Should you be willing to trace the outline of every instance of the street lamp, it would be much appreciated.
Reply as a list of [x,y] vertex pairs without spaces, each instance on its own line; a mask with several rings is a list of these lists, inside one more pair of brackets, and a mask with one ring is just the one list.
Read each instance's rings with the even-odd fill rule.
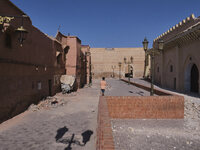
[[20,45],[21,46],[22,46],[24,41],[26,38],[26,36],[28,32],[23,26],[23,18],[25,17],[29,17],[25,15],[21,16],[10,16],[0,15],[0,27],[2,28],[2,32],[5,32],[7,30],[10,25],[11,20],[16,19],[14,18],[18,18],[22,19],[21,26],[16,29],[15,32],[19,34],[19,38],[18,38]]
[[114,69],[117,67],[112,65],[111,68],[112,66],[113,72],[113,79],[114,77]]
[[119,69],[119,80],[121,77],[121,67],[122,63],[120,62],[118,63]]
[[154,62],[155,60],[154,61],[155,54],[160,54],[160,53],[163,49],[164,45],[164,41],[160,39],[158,42],[158,49],[153,48],[150,50],[148,50],[148,43],[149,43],[147,39],[146,38],[145,36],[143,43],[142,41],[143,45],[143,47],[145,51],[145,55],[148,54],[151,56],[151,88],[150,95],[153,96],[154,94],[154,84],[153,86],[154,80]]
[[128,62],[128,84],[130,84],[130,66],[131,62],[129,60]]
[[23,43],[26,38],[26,36],[28,32],[23,26],[20,27],[15,30],[19,35],[19,38],[18,39],[21,47],[22,47]]
[[131,63],[133,63],[133,57],[132,56],[130,57]]
[[126,57],[124,57],[124,62],[126,65]]

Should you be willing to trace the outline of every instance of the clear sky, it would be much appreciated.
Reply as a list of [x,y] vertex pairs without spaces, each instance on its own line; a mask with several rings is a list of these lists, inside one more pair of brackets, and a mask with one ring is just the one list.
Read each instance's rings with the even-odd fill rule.
[[78,36],[81,40],[83,45],[89,45],[92,47],[142,47],[142,42],[145,36],[146,36],[150,43],[149,47],[152,47],[152,41],[158,36],[193,13],[196,17],[200,16],[200,0],[11,0],[14,4],[26,13],[31,19],[34,26],[35,26],[48,35],[55,36],[59,25],[61,26],[60,31],[67,36],[69,32],[71,35]]

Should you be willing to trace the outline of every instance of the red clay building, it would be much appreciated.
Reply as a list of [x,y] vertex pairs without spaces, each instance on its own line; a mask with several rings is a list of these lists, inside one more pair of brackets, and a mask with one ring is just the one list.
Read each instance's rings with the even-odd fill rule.
[[[89,69],[90,63],[91,63],[90,54],[89,52],[90,48],[89,46],[81,46],[81,41],[78,37],[74,36],[66,36],[59,32],[58,32],[55,38],[65,46],[68,46],[69,48],[68,52],[66,56],[66,64],[65,66],[67,75],[71,75],[75,77],[76,79],[76,84],[75,89],[77,89],[82,87],[87,83],[87,79],[88,81],[90,80],[86,78],[90,78],[91,74],[88,72],[92,69]],[[87,71],[87,75],[86,73]]]
[[53,95],[60,90],[60,83],[59,79],[62,74],[65,74],[65,59],[68,48],[61,45],[59,41],[53,38],[49,37],[33,26],[29,16],[23,17],[23,27],[28,31],[27,36],[21,48],[18,38],[19,38],[19,34],[15,31],[18,27],[22,26],[22,16],[26,14],[18,8],[11,2],[8,0],[0,0],[0,16],[4,15],[11,16],[16,16],[8,23],[5,22],[1,25],[0,36],[0,91],[1,96],[0,103],[0,122],[19,113],[23,111],[32,103],[37,103],[41,99],[49,95]]
[[90,84],[92,82],[91,67],[91,59],[90,46],[88,45],[82,45],[82,46],[81,50],[84,56],[83,64],[84,64],[82,68],[82,73],[84,77],[83,76],[83,80],[82,83],[85,84]]
[[[60,77],[65,74],[74,76],[76,79],[75,90],[84,86],[84,84],[91,82],[91,66],[90,50],[90,46],[81,46],[81,40],[75,36],[66,36],[58,32],[56,38],[48,36],[32,25],[31,19],[22,11],[11,2],[8,0],[1,0],[0,3],[0,75],[0,91],[1,97],[0,104],[0,122],[1,122],[20,113],[25,110],[30,104],[35,103],[48,96],[54,95],[56,92],[60,91]],[[27,35],[24,40],[21,33],[15,32],[21,26],[28,31]],[[10,17],[12,18],[5,18],[5,15]]]

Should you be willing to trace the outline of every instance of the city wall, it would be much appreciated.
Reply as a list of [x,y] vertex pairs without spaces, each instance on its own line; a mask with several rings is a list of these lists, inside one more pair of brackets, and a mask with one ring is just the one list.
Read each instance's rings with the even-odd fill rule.
[[[92,66],[91,67],[92,77],[95,78],[99,78],[103,77],[103,76],[107,78],[114,77],[116,78],[123,77],[129,72],[131,73],[133,77],[142,77],[143,75],[144,67],[145,53],[143,49],[144,48],[92,48],[90,49],[91,53],[91,62]],[[121,63],[121,65],[118,64]]]

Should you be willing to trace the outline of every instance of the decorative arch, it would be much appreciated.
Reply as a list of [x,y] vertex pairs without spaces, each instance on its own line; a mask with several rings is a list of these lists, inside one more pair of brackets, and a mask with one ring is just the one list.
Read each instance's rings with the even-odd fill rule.
[[[175,70],[175,65],[171,59],[170,59],[167,64],[167,73],[174,72]],[[171,72],[171,70],[172,70],[172,71]]]
[[161,84],[161,72],[160,68],[161,70],[159,63],[156,63],[154,70],[155,80],[155,81],[157,84]]
[[185,61],[184,66],[184,88],[185,92],[199,92],[199,67],[195,57],[191,55],[189,55]]
[[[133,64],[127,65],[125,66],[125,77],[128,77],[129,73],[130,73],[131,77],[134,77],[134,67]],[[130,70],[129,70],[130,69]],[[130,72],[129,72],[130,71]]]

